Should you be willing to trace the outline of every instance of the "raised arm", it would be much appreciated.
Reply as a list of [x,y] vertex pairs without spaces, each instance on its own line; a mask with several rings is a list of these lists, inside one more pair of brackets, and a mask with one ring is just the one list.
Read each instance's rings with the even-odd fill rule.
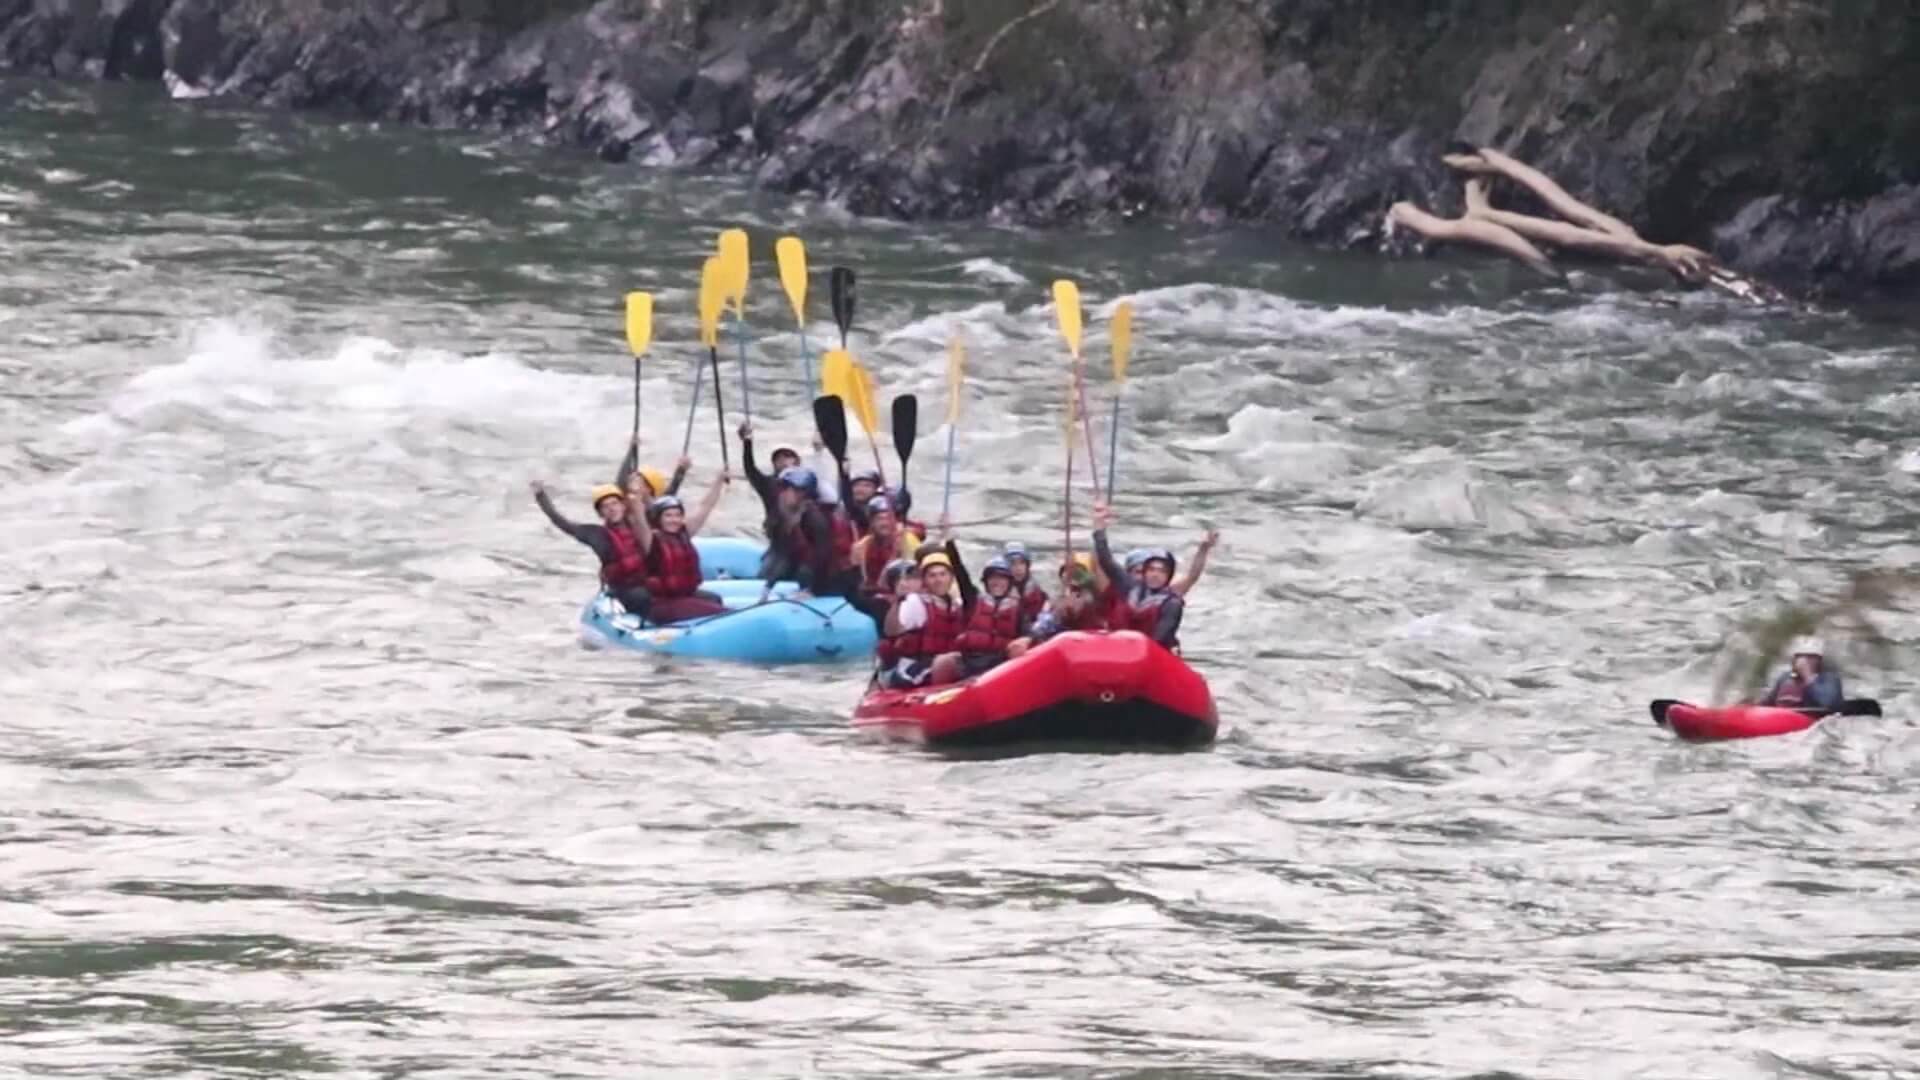
[[646,497],[636,492],[626,495],[627,509],[627,521],[634,534],[640,550],[643,554],[650,554],[653,545],[654,535],[648,518]]
[[765,507],[771,510],[774,496],[773,481],[767,474],[761,471],[755,460],[753,444],[753,434],[751,424],[743,421],[738,430],[742,451],[742,458],[744,474],[750,485]]
[[690,537],[698,533],[704,526],[726,487],[730,485],[731,473],[724,471],[710,488],[692,516],[687,520],[686,529]]
[[674,472],[671,477],[666,491],[662,494],[677,495],[691,467],[691,459],[683,455],[678,461]]
[[1107,537],[1107,529],[1111,521],[1111,510],[1103,503],[1095,503],[1093,540],[1096,562],[1113,587],[1123,590],[1131,589],[1133,583],[1128,574],[1113,557]]
[[630,443],[617,469],[614,484],[624,490],[628,488],[628,479],[638,467],[638,441],[636,436]]
[[542,484],[536,481],[531,486],[537,505],[556,528],[583,543],[593,546],[590,536],[594,527],[572,522],[558,511]]
[[970,609],[977,599],[978,590],[962,560],[956,543],[950,538],[945,541],[945,551],[951,561],[953,574],[960,592],[963,607]]
[[1217,543],[1219,536],[1218,531],[1210,528],[1203,537],[1189,565],[1188,569],[1179,582],[1173,585],[1172,592],[1184,598],[1198,581],[1204,572],[1210,552]]

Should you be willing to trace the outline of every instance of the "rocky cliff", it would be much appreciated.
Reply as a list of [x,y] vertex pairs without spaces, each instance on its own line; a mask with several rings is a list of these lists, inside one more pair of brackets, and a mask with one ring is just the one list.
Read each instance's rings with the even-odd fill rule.
[[910,218],[992,216],[1042,225],[1104,215],[1150,214],[1278,222],[1314,243],[1376,244],[1384,208],[1405,197],[1445,213],[1459,207],[1459,183],[1438,162],[1450,140],[1497,146],[1550,172],[1575,194],[1630,221],[1650,238],[1698,243],[1740,268],[1800,291],[1920,294],[1920,0],[1429,0],[646,0],[0,0],[0,61],[14,70],[91,78],[165,80],[179,97],[210,93],[287,107],[327,107],[432,125],[513,131],[622,160],[749,173],[763,185],[836,197],[858,212]]

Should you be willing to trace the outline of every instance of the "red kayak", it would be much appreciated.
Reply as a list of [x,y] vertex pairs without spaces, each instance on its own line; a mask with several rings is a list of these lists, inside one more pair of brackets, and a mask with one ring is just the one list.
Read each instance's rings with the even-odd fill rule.
[[1171,746],[1205,745],[1215,738],[1219,716],[1206,681],[1185,662],[1140,633],[1127,631],[1111,633],[1066,633],[982,675],[962,683],[911,690],[871,690],[855,711],[854,722],[859,728],[944,746],[976,746],[1028,741],[1078,740]]
[[[1756,705],[1700,706],[1678,701],[1656,700],[1651,706],[1656,723],[1669,728],[1680,738],[1691,741],[1707,741],[1751,738],[1794,733],[1808,729],[1835,712]],[[1844,701],[1837,714],[1853,716],[1881,716],[1879,704],[1871,698]]]

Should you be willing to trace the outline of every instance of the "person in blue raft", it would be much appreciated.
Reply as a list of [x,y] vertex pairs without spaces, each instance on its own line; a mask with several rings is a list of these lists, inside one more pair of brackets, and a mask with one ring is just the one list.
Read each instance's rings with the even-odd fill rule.
[[1791,669],[1779,677],[1757,704],[1787,708],[1806,708],[1832,712],[1840,710],[1844,702],[1844,694],[1840,675],[1825,668],[1823,644],[1817,638],[1801,638],[1792,645]]

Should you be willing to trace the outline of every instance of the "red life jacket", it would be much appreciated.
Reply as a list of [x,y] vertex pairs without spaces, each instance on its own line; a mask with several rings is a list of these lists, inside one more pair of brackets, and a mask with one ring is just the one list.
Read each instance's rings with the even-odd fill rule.
[[1154,631],[1159,618],[1162,605],[1174,595],[1169,589],[1156,592],[1148,592],[1143,588],[1136,588],[1124,603],[1125,618],[1118,625],[1151,636]]
[[870,535],[866,540],[866,547],[862,570],[862,591],[885,594],[887,590],[883,580],[883,573],[887,564],[898,557],[898,538],[883,542],[879,537]]
[[1109,622],[1106,608],[1097,601],[1083,605],[1075,614],[1061,618],[1060,623],[1064,630],[1087,632],[1103,632],[1109,630]]
[[1027,581],[1018,586],[1023,616],[1029,620],[1037,617],[1046,606],[1048,598],[1046,593],[1030,576]]
[[[856,537],[851,520],[843,511],[822,503],[814,503],[812,509],[826,516],[833,545],[833,553],[829,573],[838,574],[853,567],[852,552]],[[803,520],[787,531],[787,540],[796,561],[802,566],[811,565],[814,555],[805,525]]]
[[607,585],[617,588],[624,588],[644,584],[647,572],[647,561],[639,546],[637,538],[628,525],[605,526],[614,554],[614,560],[602,563],[601,580]]
[[1804,684],[1797,678],[1789,678],[1780,685],[1774,699],[1774,704],[1779,707],[1787,708],[1798,707],[1804,703]]
[[1022,608],[1022,599],[1011,593],[998,600],[982,593],[978,597],[964,629],[957,641],[959,650],[966,653],[1004,653],[1008,645],[1019,636]]
[[1130,621],[1129,609],[1126,598],[1117,585],[1110,582],[1096,602],[1099,607],[1104,609],[1106,622],[1110,628],[1127,628]]
[[673,533],[655,530],[653,534],[653,546],[647,557],[647,574],[644,585],[656,600],[689,597],[697,591],[703,579],[699,555],[692,541],[684,531]]
[[853,567],[852,550],[859,537],[850,516],[844,509],[837,506],[831,508],[823,507],[828,514],[834,552],[831,572],[838,574]]
[[948,600],[925,597],[927,620],[923,627],[898,636],[893,639],[899,659],[930,659],[939,655],[955,651],[958,640],[966,625],[966,617],[959,604]]

